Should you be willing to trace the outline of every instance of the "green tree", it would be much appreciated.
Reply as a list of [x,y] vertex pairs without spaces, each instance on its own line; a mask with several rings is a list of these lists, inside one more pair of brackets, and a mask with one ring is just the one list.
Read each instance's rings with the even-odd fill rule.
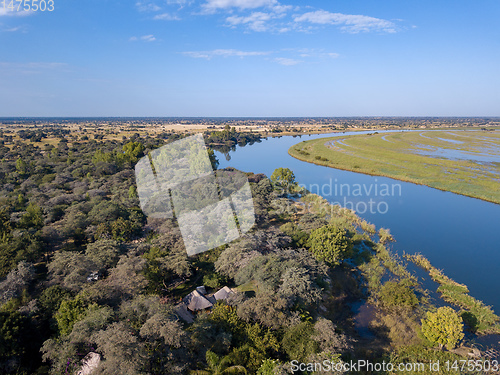
[[104,358],[100,365],[100,374],[138,375],[144,374],[144,368],[148,359],[145,345],[134,333],[124,322],[118,322],[110,325],[105,329],[93,334],[92,338],[97,345],[97,350],[103,354]]
[[215,271],[213,272],[207,273],[203,278],[203,285],[204,285],[213,289],[218,289],[222,287],[228,283],[228,279],[226,276],[222,275]]
[[287,168],[278,168],[271,175],[270,179],[275,187],[285,192],[290,192],[297,185],[293,171]]
[[43,227],[44,220],[42,210],[39,206],[33,203],[30,203],[27,208],[25,213],[22,217],[20,223],[21,226],[28,229],[33,228],[39,229]]
[[257,375],[274,375],[275,373],[275,368],[279,365],[279,361],[271,359],[267,359],[265,360],[264,360],[261,366],[257,371]]
[[85,299],[80,296],[78,296],[73,299],[66,300],[62,301],[58,310],[55,316],[59,330],[62,335],[66,335],[72,332],[73,326],[76,322],[80,320],[84,317],[88,307],[88,303]]
[[66,300],[71,298],[71,292],[68,290],[63,288],[58,285],[55,285],[43,290],[38,300],[40,306],[48,315],[52,315],[53,312],[58,310],[62,301]]
[[137,198],[138,196],[137,189],[135,185],[131,185],[129,188],[128,193],[129,198],[132,199]]
[[8,241],[11,231],[11,227],[9,209],[8,207],[3,207],[1,208],[0,209],[0,243],[5,243]]
[[215,154],[214,150],[213,150],[210,148],[207,149],[207,150],[211,164],[213,170],[217,170],[218,166],[219,166],[219,162]]
[[290,359],[299,361],[300,362],[305,362],[309,356],[319,351],[319,345],[311,336],[315,333],[314,326],[311,322],[303,322],[299,324],[291,327],[285,332],[282,342],[282,347]]
[[291,238],[294,243],[297,247],[304,247],[307,243],[308,238],[309,238],[308,234],[300,229],[296,224],[292,222],[288,222],[280,227],[280,230]]
[[123,151],[125,155],[130,161],[134,163],[137,162],[138,158],[144,155],[145,146],[142,143],[138,142],[129,142],[123,146]]
[[111,234],[113,238],[118,241],[125,241],[129,240],[132,236],[134,231],[133,225],[130,221],[120,217],[117,220],[111,223],[110,228]]
[[77,252],[67,251],[57,251],[48,265],[49,276],[52,282],[73,291],[79,291],[87,281],[87,278],[91,272],[96,271],[96,266],[90,259],[83,254]]
[[28,172],[28,166],[26,162],[21,158],[18,158],[16,162],[16,170],[19,174],[21,176],[25,176]]
[[222,358],[217,355],[209,349],[206,353],[206,359],[208,366],[206,370],[198,370],[190,372],[194,375],[212,375],[235,374],[245,374],[247,373],[246,369],[242,366],[230,366],[230,358],[226,356]]
[[330,224],[312,231],[310,235],[308,243],[311,252],[316,259],[322,260],[331,265],[339,265],[343,259],[347,258],[350,254],[352,249],[352,241],[348,233],[345,229]]
[[435,312],[427,312],[426,318],[422,320],[422,332],[429,341],[434,344],[438,344],[441,349],[444,345],[449,350],[453,349],[460,340],[464,337],[463,328],[463,320],[451,307],[445,306],[440,308]]
[[19,193],[17,199],[17,207],[19,208],[23,207],[23,209],[26,202],[26,200],[22,193]]
[[118,263],[120,252],[120,250],[117,242],[113,240],[103,239],[87,245],[87,248],[85,254],[86,258],[94,263],[97,269],[102,270],[107,269],[114,266]]
[[29,318],[25,317],[16,311],[0,311],[0,372],[4,373],[10,368],[16,367],[18,372],[7,372],[9,373],[24,374],[29,373],[22,370],[31,365],[36,354],[36,348],[32,348],[35,344],[33,334],[33,328],[30,324]]

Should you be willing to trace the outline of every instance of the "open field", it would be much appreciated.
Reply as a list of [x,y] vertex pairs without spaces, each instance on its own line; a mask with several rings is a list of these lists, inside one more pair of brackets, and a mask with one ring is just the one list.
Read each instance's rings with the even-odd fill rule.
[[[22,118],[0,118],[0,134],[13,135],[14,140],[21,139],[15,134],[20,131],[39,132],[57,129],[62,130],[70,135],[69,142],[73,138],[81,140],[94,139],[96,135],[101,140],[121,140],[138,133],[141,137],[154,137],[166,133],[190,134],[202,132],[222,131],[227,125],[239,132],[249,132],[258,133],[261,137],[306,134],[319,134],[342,131],[364,131],[418,129],[448,129],[453,128],[472,129],[491,129],[500,127],[500,118],[441,118],[427,117],[415,118],[393,117],[314,117],[312,118]],[[58,143],[58,139],[51,141],[45,138],[38,145]]]
[[500,131],[468,131],[458,129],[445,131],[423,131],[360,135],[345,137],[326,138],[302,142],[289,148],[290,155],[301,160],[321,165],[373,175],[385,176],[485,200],[500,204]]

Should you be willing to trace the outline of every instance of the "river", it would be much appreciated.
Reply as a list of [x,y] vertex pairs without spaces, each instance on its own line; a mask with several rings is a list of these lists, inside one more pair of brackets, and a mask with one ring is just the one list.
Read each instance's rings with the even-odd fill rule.
[[288,155],[288,149],[293,145],[302,141],[326,137],[368,133],[364,132],[351,133],[347,132],[317,135],[289,136],[265,139],[260,143],[239,147],[229,153],[230,160],[226,160],[225,155],[218,152],[216,154],[220,162],[219,168],[232,167],[246,172],[263,173],[269,177],[276,168],[282,167],[292,169],[298,182],[314,193],[321,195],[331,202],[337,202],[357,210],[358,215],[379,227],[389,228],[396,240],[391,246],[397,254],[419,252],[428,258],[432,264],[453,279],[468,286],[472,295],[494,308],[495,312],[500,313],[500,241],[497,237],[500,226],[500,205],[423,186],[383,177],[372,176],[320,166],[300,161]]

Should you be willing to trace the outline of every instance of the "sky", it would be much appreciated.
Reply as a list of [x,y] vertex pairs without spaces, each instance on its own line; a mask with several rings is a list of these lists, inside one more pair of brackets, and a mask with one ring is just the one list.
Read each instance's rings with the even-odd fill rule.
[[265,117],[388,116],[500,116],[500,0],[376,0],[301,0],[151,0],[129,1],[107,0],[39,0],[40,10],[9,9],[10,0],[0,0],[0,117],[58,116],[62,117],[101,116]]

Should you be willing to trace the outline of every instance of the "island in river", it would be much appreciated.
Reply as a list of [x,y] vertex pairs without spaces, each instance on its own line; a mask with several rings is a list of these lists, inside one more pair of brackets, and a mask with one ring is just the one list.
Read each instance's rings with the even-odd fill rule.
[[500,130],[456,130],[444,131],[426,131],[398,132],[387,134],[375,133],[342,137],[316,139],[299,143],[289,148],[289,155],[301,160],[330,167],[373,175],[378,175],[432,187],[500,204]]

